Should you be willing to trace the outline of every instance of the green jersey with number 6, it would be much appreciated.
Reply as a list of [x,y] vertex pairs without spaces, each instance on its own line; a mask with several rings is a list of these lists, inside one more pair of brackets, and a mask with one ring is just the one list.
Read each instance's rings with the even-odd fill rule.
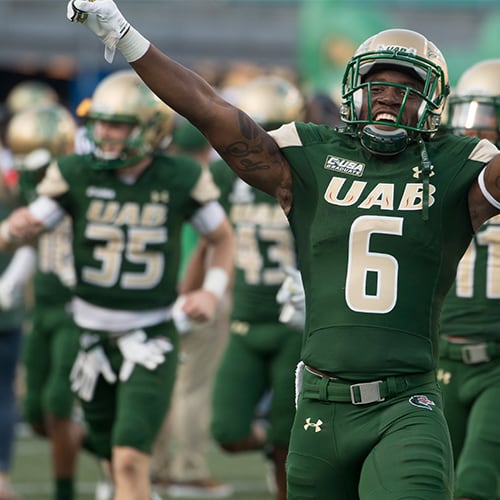
[[482,168],[498,152],[490,142],[445,134],[425,144],[431,163],[428,191],[429,216],[425,218],[421,147],[413,142],[398,156],[377,158],[359,146],[359,138],[320,125],[293,123],[271,132],[291,166],[293,178],[293,205],[289,218],[297,244],[299,263],[306,293],[306,335],[302,356],[306,364],[348,379],[369,379],[403,373],[426,372],[436,368],[438,352],[438,325],[443,300],[453,281],[457,265],[473,236],[468,207],[468,190]]
[[176,288],[180,256],[181,229],[184,222],[191,217],[203,203],[217,198],[218,192],[208,173],[202,174],[202,169],[196,162],[186,157],[158,155],[134,183],[127,182],[127,178],[120,178],[117,170],[98,170],[91,168],[92,155],[70,155],[61,158],[50,166],[44,179],[38,187],[38,194],[52,197],[72,216],[73,228],[73,249],[77,282],[74,289],[74,295],[94,305],[106,308],[133,311],[149,310],[164,307],[174,301],[177,295]]
[[235,232],[236,239],[235,278],[233,289],[233,298],[232,317],[242,321],[257,322],[278,321],[280,307],[276,300],[276,294],[285,277],[283,266],[296,267],[296,261],[294,241],[287,218],[275,198],[252,187],[239,178],[235,174],[223,161],[212,163],[211,169],[215,182],[221,191],[221,203],[224,207]]

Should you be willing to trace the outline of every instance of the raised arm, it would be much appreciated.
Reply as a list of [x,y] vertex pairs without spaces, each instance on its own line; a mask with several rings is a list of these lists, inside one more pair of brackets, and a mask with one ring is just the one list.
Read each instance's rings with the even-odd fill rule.
[[115,47],[119,49],[131,66],[158,97],[200,129],[212,145],[235,173],[249,184],[275,197],[287,213],[290,209],[291,199],[291,179],[290,168],[273,139],[257,124],[243,112],[222,99],[208,83],[194,72],[174,61],[152,45],[128,23],[112,0],[70,0],[68,7],[68,19],[84,24],[100,38],[106,46],[107,60]]
[[500,213],[500,154],[496,154],[487,165],[481,173],[478,179],[474,182],[469,191],[469,210],[473,228],[476,230],[488,219]]

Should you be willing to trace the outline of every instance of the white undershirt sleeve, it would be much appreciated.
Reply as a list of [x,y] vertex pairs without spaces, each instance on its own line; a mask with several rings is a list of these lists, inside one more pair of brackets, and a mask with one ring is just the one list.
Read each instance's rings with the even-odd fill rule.
[[53,229],[61,222],[65,215],[64,209],[53,199],[45,196],[41,196],[29,205],[29,210],[34,217],[42,222],[47,229]]
[[225,216],[224,210],[218,201],[210,201],[197,210],[195,214],[191,217],[190,221],[193,226],[200,234],[204,235],[213,231],[221,224]]

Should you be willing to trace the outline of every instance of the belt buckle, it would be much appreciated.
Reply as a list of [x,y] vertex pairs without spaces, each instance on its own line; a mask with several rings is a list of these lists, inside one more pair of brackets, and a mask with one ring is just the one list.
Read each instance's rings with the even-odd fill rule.
[[[381,397],[380,390],[380,385],[382,382],[382,380],[376,380],[376,381],[354,384],[350,385],[351,404],[356,405],[360,405],[383,401],[386,399]],[[358,401],[354,391],[355,387],[359,389],[359,394],[360,398]]]
[[462,360],[464,364],[475,364],[489,362],[491,359],[487,351],[487,343],[478,343],[480,344],[462,346],[461,350],[461,354]]

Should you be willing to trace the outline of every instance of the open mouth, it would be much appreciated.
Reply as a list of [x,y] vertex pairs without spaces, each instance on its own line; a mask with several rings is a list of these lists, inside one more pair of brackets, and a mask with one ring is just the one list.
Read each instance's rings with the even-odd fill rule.
[[379,113],[374,116],[374,121],[380,121],[396,123],[396,116],[392,114],[384,112],[383,113]]

